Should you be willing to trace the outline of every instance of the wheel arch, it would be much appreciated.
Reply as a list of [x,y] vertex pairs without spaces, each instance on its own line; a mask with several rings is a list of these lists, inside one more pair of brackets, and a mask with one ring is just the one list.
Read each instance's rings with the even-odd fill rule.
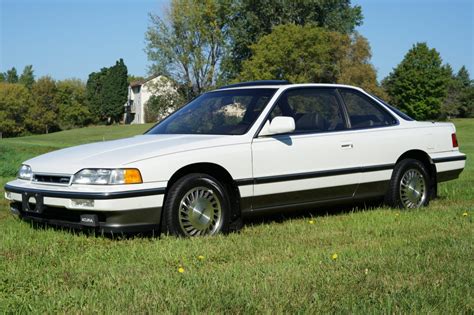
[[432,193],[432,198],[437,197],[437,172],[435,164],[429,155],[425,151],[417,149],[413,149],[405,152],[397,159],[396,164],[405,159],[414,159],[420,161],[426,168],[429,173],[431,181]]
[[203,173],[211,176],[217,179],[221,184],[225,186],[230,196],[229,196],[231,204],[232,211],[232,215],[231,217],[232,221],[237,220],[240,216],[241,212],[240,203],[240,192],[237,185],[229,171],[222,166],[214,163],[200,162],[202,163],[195,163],[187,165],[181,168],[174,172],[167,184],[165,194],[165,198],[164,202],[166,202],[168,191],[177,180],[188,174],[195,173]]

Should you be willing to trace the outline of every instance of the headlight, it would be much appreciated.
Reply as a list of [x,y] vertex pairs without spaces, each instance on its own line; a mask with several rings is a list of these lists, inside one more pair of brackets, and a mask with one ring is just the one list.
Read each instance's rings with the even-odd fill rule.
[[135,184],[142,183],[142,178],[140,173],[138,169],[84,169],[74,175],[73,184],[89,184],[93,185],[124,184]]
[[18,177],[19,179],[30,180],[32,179],[32,175],[33,175],[31,167],[27,165],[22,165],[19,170],[18,173]]

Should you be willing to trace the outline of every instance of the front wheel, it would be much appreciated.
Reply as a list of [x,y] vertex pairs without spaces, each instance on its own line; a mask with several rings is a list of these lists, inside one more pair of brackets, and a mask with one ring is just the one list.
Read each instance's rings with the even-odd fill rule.
[[229,228],[230,210],[230,204],[227,192],[224,186],[216,179],[206,174],[200,174],[196,173],[184,176],[171,186],[166,199],[163,211],[163,223],[165,232],[172,235],[189,237],[209,235],[213,235],[227,232]]
[[424,165],[420,161],[413,159],[405,159],[396,164],[392,176],[386,198],[387,203],[392,207],[405,208],[417,208],[428,205],[431,194],[430,176]]

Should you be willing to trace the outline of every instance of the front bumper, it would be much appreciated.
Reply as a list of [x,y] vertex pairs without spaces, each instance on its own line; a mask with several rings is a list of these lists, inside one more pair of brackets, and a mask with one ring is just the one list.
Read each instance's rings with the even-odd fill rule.
[[117,191],[83,191],[73,190],[68,187],[37,187],[39,185],[26,184],[17,180],[5,185],[5,198],[11,201],[11,212],[26,220],[64,227],[82,229],[94,229],[101,232],[128,233],[155,230],[159,229],[164,193],[164,188],[150,188],[142,189],[135,187],[133,189]]

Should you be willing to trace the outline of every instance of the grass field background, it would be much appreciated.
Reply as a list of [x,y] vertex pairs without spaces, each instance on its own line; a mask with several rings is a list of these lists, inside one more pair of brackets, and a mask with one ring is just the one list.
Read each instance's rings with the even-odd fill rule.
[[[474,224],[474,120],[455,120],[462,152],[468,154],[467,167],[458,180],[440,184],[439,191],[440,198],[432,202],[429,207],[410,211],[403,211],[387,208],[364,209],[356,208],[341,212],[309,211],[299,215],[248,221],[239,234],[195,239],[141,237],[114,239],[54,229],[37,229],[10,216],[6,200],[0,198],[0,312],[69,313],[127,313],[162,312],[185,313],[200,312],[265,313],[326,312],[389,313],[474,313]],[[76,144],[113,139],[142,133],[151,126],[131,126],[93,127],[45,135],[0,140],[0,181],[3,196],[3,185],[14,177],[21,162],[36,155]]]

